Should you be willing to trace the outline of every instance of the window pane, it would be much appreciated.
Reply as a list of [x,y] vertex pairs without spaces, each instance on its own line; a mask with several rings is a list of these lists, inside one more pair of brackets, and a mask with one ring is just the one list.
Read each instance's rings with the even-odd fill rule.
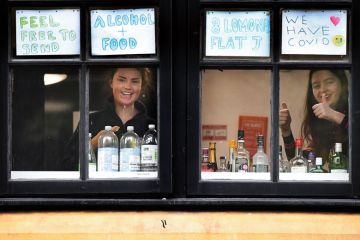
[[[349,180],[348,169],[348,147],[349,143],[348,130],[348,86],[349,72],[342,70],[336,70],[324,69],[322,70],[293,70],[281,71],[280,78],[280,144],[283,150],[283,164],[280,164],[280,173],[280,180]],[[324,173],[321,174],[317,173],[323,169]]]
[[[78,164],[78,158],[71,165],[68,161],[69,153],[66,149],[67,144],[76,126],[74,123],[74,113],[79,110],[79,100],[78,72],[64,69],[14,69],[13,91],[12,94],[13,99],[12,106],[12,171],[62,171],[77,170]],[[30,177],[41,178],[41,175],[32,174],[26,173]],[[24,175],[13,172],[13,176],[23,177]],[[64,177],[68,176],[64,173]]]
[[[157,131],[158,130],[157,119],[157,79],[155,69],[143,68],[113,68],[111,69],[94,69],[90,71],[90,114],[89,131],[92,137],[92,148],[96,157],[96,164],[90,167],[90,177],[95,178],[144,177],[157,177],[158,164]],[[109,145],[104,142],[105,136],[104,134],[105,126],[111,126],[114,133],[112,137],[114,142]],[[154,124],[155,131],[149,131],[149,125]],[[131,133],[129,126],[133,126],[133,133]]]
[[[202,94],[201,111],[202,135],[201,145],[202,149],[201,158],[202,179],[241,179],[270,180],[270,152],[269,145],[270,133],[269,129],[270,119],[270,71],[264,70],[205,70],[202,74],[202,79],[201,90]],[[262,149],[261,153],[255,155],[258,150],[257,140],[261,140]],[[239,130],[243,130],[242,137],[238,138]],[[216,156],[214,156],[212,149],[216,149]],[[248,153],[241,148],[243,144]],[[234,154],[230,154],[232,150]]]

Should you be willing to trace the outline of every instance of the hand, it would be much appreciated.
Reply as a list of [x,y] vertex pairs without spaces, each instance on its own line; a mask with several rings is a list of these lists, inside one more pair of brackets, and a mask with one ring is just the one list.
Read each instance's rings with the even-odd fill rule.
[[320,119],[324,119],[335,123],[340,124],[345,116],[345,115],[341,113],[336,111],[330,107],[326,100],[325,94],[322,94],[321,99],[321,103],[315,104],[316,105],[312,106],[313,112],[316,117]]
[[[102,130],[98,132],[91,140],[91,144],[94,151],[97,149],[98,144],[98,140],[100,136],[105,130]],[[112,126],[111,131],[115,133],[120,130],[120,127],[118,126]]]
[[282,136],[286,137],[291,135],[291,128],[290,126],[291,122],[291,118],[289,110],[286,104],[287,103],[282,103],[281,106],[281,108],[279,112],[279,126],[282,132]]

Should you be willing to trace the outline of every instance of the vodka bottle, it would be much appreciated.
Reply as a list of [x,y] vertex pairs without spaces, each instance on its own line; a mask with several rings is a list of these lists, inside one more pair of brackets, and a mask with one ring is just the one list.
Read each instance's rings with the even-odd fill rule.
[[303,153],[302,148],[302,140],[301,138],[297,138],[295,142],[295,157],[290,160],[290,165],[292,174],[293,173],[307,173],[308,171],[308,163],[307,159],[302,156]]
[[269,160],[267,155],[265,154],[264,149],[264,136],[262,135],[258,135],[257,138],[257,142],[258,146],[257,151],[254,155],[253,158],[253,172],[269,172]]
[[235,154],[237,150],[236,146],[236,142],[235,140],[231,140],[229,144],[229,159],[227,168],[228,168],[230,172],[235,172]]
[[117,136],[111,131],[111,126],[106,126],[104,132],[99,136],[98,143],[98,171],[119,171],[119,152],[118,147],[119,145]]
[[94,153],[91,142],[92,135],[93,134],[89,133],[89,138],[88,143],[89,141],[88,147],[89,145],[88,153],[89,169],[89,171],[93,171],[91,172],[97,171],[97,166],[95,153]]
[[312,169],[316,168],[316,162],[315,164],[316,157],[315,153],[311,151],[310,153],[309,151],[308,158],[308,167],[310,173]]
[[248,172],[249,170],[249,163],[250,165],[249,158],[249,153],[245,148],[244,136],[244,132],[243,130],[239,130],[238,133],[237,152],[237,154],[235,160],[235,171],[238,172]]
[[347,161],[346,157],[342,152],[342,143],[335,143],[334,153],[331,155],[329,161],[330,159],[329,168],[331,173],[347,173]]
[[138,135],[134,132],[134,127],[132,126],[127,126],[127,132],[121,137],[120,144],[120,172],[139,172],[140,170],[140,143]]
[[286,172],[290,172],[290,165],[288,161],[283,158],[282,151],[282,147],[280,144],[279,149],[279,172],[285,173]]
[[216,154],[216,142],[209,142],[209,161],[207,166],[207,170],[210,172],[215,172],[217,171]]
[[218,171],[219,172],[228,172],[228,170],[226,166],[226,156],[220,156],[220,165]]
[[320,157],[316,157],[316,167],[312,169],[311,168],[309,172],[312,173],[325,173],[325,171],[322,167],[322,158]]
[[155,125],[153,124],[149,124],[148,126],[148,130],[144,135],[142,139],[141,152],[141,171],[150,172],[155,172],[157,171],[158,163],[158,148],[157,133],[155,129]]

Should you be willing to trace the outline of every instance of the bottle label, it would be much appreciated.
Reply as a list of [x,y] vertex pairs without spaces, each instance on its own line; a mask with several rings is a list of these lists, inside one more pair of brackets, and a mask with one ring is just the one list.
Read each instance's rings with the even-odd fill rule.
[[340,157],[337,156],[333,158],[333,163],[336,164],[340,164],[341,160]]
[[347,169],[331,169],[330,172],[333,173],[347,173]]
[[150,172],[157,171],[158,153],[158,146],[156,145],[142,145],[141,148],[141,171]]
[[259,164],[257,165],[253,165],[253,172],[268,172],[268,165]]
[[291,172],[294,173],[307,173],[307,167],[305,166],[292,166],[291,168]]
[[99,148],[98,151],[98,171],[118,171],[118,148],[104,147],[106,148]]
[[121,148],[120,151],[120,171],[123,172],[139,172],[140,170],[140,149],[138,148]]

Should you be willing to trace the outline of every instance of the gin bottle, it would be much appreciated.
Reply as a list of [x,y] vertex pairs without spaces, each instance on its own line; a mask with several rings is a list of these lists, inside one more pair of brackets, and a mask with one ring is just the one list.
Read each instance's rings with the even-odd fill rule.
[[347,173],[347,161],[346,157],[342,152],[342,143],[335,143],[334,153],[331,156],[329,160],[330,160],[329,167],[331,173]]
[[141,171],[150,172],[155,172],[157,171],[158,161],[158,150],[157,133],[155,129],[155,125],[153,124],[149,124],[148,126],[148,130],[144,135],[142,139],[141,152]]
[[118,147],[119,145],[117,136],[111,131],[111,126],[105,126],[105,131],[99,136],[98,143],[98,171],[119,171],[119,152]]
[[308,171],[308,163],[307,159],[302,156],[303,152],[302,147],[302,140],[301,138],[297,138],[295,142],[295,157],[290,160],[290,165],[292,174],[293,173],[307,173]]
[[257,151],[253,157],[253,172],[269,172],[269,160],[267,155],[265,154],[264,149],[264,136],[262,135],[258,135],[257,138],[257,146],[258,144]]
[[127,132],[121,137],[120,144],[120,172],[139,172],[140,170],[140,143],[138,135],[134,132],[134,127],[132,126],[127,126]]
[[249,153],[245,148],[244,136],[244,132],[243,130],[239,130],[238,133],[237,152],[237,154],[235,160],[235,171],[238,172],[248,172],[250,163],[249,161],[250,157],[249,158]]
[[316,157],[316,167],[312,169],[311,168],[309,172],[312,173],[325,173],[325,171],[322,167],[322,157]]

